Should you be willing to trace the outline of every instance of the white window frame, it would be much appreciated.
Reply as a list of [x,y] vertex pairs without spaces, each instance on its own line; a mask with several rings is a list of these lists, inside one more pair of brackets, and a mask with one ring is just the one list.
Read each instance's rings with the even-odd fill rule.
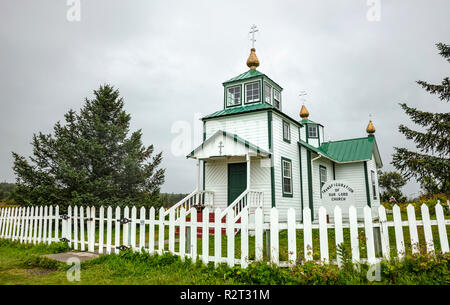
[[[245,103],[247,104],[259,102],[261,99],[261,86],[260,81],[258,81],[254,82],[247,83],[244,85],[245,91]],[[254,85],[258,85],[258,89],[257,91],[258,97],[257,99],[253,99],[249,101],[248,99],[248,95],[247,86]],[[254,90],[255,89],[252,89],[252,93]]]
[[375,201],[377,199],[376,190],[375,172],[376,171],[371,170],[371,180],[373,196],[372,196]]
[[[265,101],[263,102],[270,103],[268,104],[272,105],[272,87],[269,83],[265,82],[264,83],[264,97]],[[269,96],[267,96],[266,88],[269,88]]]
[[[273,88],[273,105],[276,109],[281,110],[281,91],[277,90],[278,89]],[[280,98],[276,99],[276,93],[278,93],[278,97]],[[278,107],[276,107],[276,102],[278,102]]]
[[[232,107],[237,106],[242,104],[242,87],[241,85],[237,85],[235,86],[231,86],[226,88],[226,106],[228,107]],[[229,90],[231,89],[235,89],[238,88],[240,89],[240,94],[239,103],[231,104],[229,103],[230,99],[230,94]]]
[[[308,131],[307,129],[308,134],[308,138],[318,138],[318,126],[314,125],[308,125]],[[315,136],[311,136],[310,129],[310,128],[314,128],[315,132]]]
[[[282,122],[283,126],[283,140],[286,140],[290,142],[291,141],[290,124],[290,123],[283,120]],[[285,128],[285,126],[287,126],[287,131]],[[285,132],[286,130],[287,132],[287,136]]]
[[[282,192],[283,196],[285,195],[292,196],[293,194],[293,190],[292,171],[292,161],[284,159],[282,159]],[[285,179],[289,179],[289,184],[290,190],[289,192],[285,191]],[[285,175],[287,174],[285,170],[285,164],[288,164],[289,171],[289,175]]]

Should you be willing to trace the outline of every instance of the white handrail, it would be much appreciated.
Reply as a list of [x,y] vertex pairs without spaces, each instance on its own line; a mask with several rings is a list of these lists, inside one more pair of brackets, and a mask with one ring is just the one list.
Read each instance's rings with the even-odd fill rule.
[[[165,211],[163,216],[165,217],[169,214],[171,210],[175,210],[175,215],[177,219],[181,209],[183,206],[188,214],[192,206],[198,204],[203,204],[212,207],[214,200],[214,193],[210,191],[202,191],[194,190],[194,191]],[[204,199],[203,196],[201,196],[204,195]]]
[[234,210],[234,221],[237,221],[240,217],[242,211],[251,207],[262,207],[262,203],[263,193],[261,192],[247,189],[236,198],[230,205],[221,212],[220,216],[221,220],[230,210]]

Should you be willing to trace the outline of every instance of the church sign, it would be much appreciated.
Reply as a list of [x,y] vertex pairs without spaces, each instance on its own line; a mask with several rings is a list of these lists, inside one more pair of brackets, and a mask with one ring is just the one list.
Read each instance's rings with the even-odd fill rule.
[[354,203],[354,188],[346,182],[338,180],[333,180],[325,183],[322,188],[321,192],[322,196],[322,203],[325,204],[335,205],[344,204]]

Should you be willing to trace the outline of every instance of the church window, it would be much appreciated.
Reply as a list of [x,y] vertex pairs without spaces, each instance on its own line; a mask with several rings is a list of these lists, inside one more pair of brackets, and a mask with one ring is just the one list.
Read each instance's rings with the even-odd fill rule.
[[308,137],[311,138],[316,138],[318,137],[317,130],[317,126],[308,126]]
[[371,179],[372,187],[373,199],[375,200],[377,199],[376,192],[376,187],[375,176],[375,172],[373,171],[371,171]]
[[246,85],[246,103],[250,103],[259,101],[260,99],[260,87],[259,82],[255,82]]
[[283,140],[290,143],[291,138],[290,133],[290,124],[287,122],[283,121]]
[[320,181],[320,186],[321,190],[323,186],[326,182],[327,180],[327,170],[325,166],[320,165],[319,167]]
[[227,89],[227,106],[233,106],[240,105],[241,103],[241,86],[235,86]]
[[275,89],[273,91],[273,97],[275,109],[276,108],[280,110],[281,100],[281,95],[280,91],[279,91]]
[[270,85],[266,83],[264,83],[264,99],[266,103],[272,104],[271,93],[272,89]]
[[292,197],[292,165],[291,160],[286,159],[282,157],[282,186],[283,196],[286,197]]

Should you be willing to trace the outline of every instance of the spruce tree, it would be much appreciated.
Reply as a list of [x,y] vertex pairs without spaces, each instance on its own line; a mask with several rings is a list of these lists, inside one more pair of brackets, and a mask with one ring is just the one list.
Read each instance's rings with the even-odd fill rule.
[[[450,112],[439,113],[425,112],[409,106],[405,103],[400,103],[401,107],[414,123],[424,128],[424,132],[410,129],[403,124],[399,126],[399,131],[409,140],[413,140],[419,152],[410,151],[404,148],[399,148],[395,147],[392,164],[408,179],[412,177],[416,178],[424,190],[428,193],[443,193],[450,195]],[[445,77],[440,85],[430,84],[424,81],[417,81],[426,91],[433,95],[437,95],[440,100],[448,103],[450,99],[450,82],[449,77]],[[438,43],[439,54],[445,58],[450,64],[450,46],[443,43]]]
[[70,109],[65,115],[65,124],[58,122],[54,125],[53,134],[34,133],[32,141],[33,155],[28,159],[13,152],[14,163],[13,167],[17,178],[16,200],[20,203],[31,205],[58,204],[64,208],[69,205],[96,206],[114,206],[131,205],[142,206],[159,205],[159,194],[160,186],[164,181],[164,169],[158,168],[162,160],[162,152],[153,156],[154,149],[153,145],[145,147],[142,142],[142,130],[133,131],[128,137],[131,116],[125,112],[123,98],[119,97],[119,91],[107,84],[94,91],[94,98],[90,100],[86,98],[85,103],[79,114]]

